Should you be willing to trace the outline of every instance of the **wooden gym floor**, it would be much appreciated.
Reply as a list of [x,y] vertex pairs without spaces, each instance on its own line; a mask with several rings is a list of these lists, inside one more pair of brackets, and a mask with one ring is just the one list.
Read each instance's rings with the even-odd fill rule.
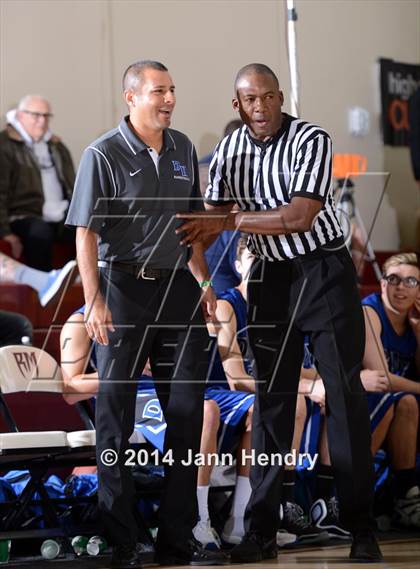
[[[355,564],[348,561],[349,543],[322,547],[310,547],[295,549],[281,550],[277,559],[254,564],[234,564],[235,569],[260,569],[265,568],[298,569],[355,569]],[[420,565],[420,531],[417,537],[380,541],[381,549],[384,556],[384,562],[377,564],[368,564],[369,568],[404,569],[418,569]],[[39,558],[17,559],[12,558],[7,566],[16,569],[105,569],[109,567],[110,557],[106,556],[95,558],[83,556],[77,559],[56,559],[52,561],[46,561]],[[146,568],[153,565],[145,563]],[[182,569],[179,565],[177,569]]]

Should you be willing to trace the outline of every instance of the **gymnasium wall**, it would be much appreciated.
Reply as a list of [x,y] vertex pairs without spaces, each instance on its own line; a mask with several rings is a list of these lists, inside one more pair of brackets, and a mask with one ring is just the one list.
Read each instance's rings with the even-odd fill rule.
[[[289,110],[289,78],[287,56],[285,5],[279,0],[0,0],[0,112],[2,117],[26,93],[40,93],[51,101],[55,115],[53,128],[69,146],[77,163],[85,146],[92,140],[115,125],[124,111],[120,85],[121,75],[127,65],[137,59],[150,58],[160,60],[168,66],[175,82],[178,100],[172,126],[188,133],[196,145],[199,156],[207,153],[216,143],[225,123],[234,116],[231,105],[233,79],[238,67],[253,61],[261,61],[271,66],[278,73],[287,101],[285,109]],[[372,236],[373,245],[379,249],[414,248],[415,210],[419,205],[418,189],[412,178],[408,149],[384,147],[381,141],[379,122],[379,84],[376,65],[377,57],[387,57],[406,62],[420,63],[420,3],[415,0],[297,0],[298,61],[301,90],[301,117],[321,125],[332,134],[336,152],[355,152],[367,155],[370,174],[357,179],[356,200],[367,226],[371,223],[387,172],[391,173],[387,193]],[[362,106],[370,112],[371,125],[369,134],[363,138],[353,138],[347,130],[347,109],[352,106]]]

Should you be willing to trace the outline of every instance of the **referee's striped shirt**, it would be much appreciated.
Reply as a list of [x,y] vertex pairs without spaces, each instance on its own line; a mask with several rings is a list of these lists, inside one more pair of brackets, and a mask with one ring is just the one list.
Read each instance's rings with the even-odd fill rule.
[[209,172],[209,183],[205,196],[206,202],[212,205],[220,205],[234,201],[243,211],[262,211],[288,205],[295,195],[319,200],[324,204],[315,220],[310,231],[273,236],[269,235],[251,234],[248,245],[251,251],[258,256],[272,260],[292,259],[328,245],[342,236],[342,231],[336,215],[332,193],[332,144],[329,135],[319,127],[283,113],[283,123],[278,133],[265,143],[252,139],[245,125],[223,139],[217,147],[211,161]]

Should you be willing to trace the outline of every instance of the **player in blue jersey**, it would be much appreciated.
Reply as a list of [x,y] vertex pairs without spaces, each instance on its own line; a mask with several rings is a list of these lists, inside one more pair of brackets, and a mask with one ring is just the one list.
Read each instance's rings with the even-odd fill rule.
[[[246,284],[250,266],[254,258],[246,248],[246,241],[242,237],[238,243],[235,267],[242,280],[237,288],[231,288],[218,295],[217,309],[215,322],[208,324],[210,335],[216,339],[212,350],[209,376],[205,396],[203,430],[201,442],[201,452],[207,453],[214,452],[224,453],[236,449],[237,462],[236,473],[237,477],[231,512],[223,530],[222,539],[228,543],[239,543],[244,532],[243,523],[243,515],[250,496],[249,463],[242,461],[242,450],[249,450],[251,446],[251,430],[255,385],[252,375],[252,356],[249,352],[246,325],[247,304],[246,299]],[[204,544],[211,547],[217,545],[219,541],[216,533],[211,527],[208,509],[208,496],[212,466],[207,465],[199,468],[197,493],[199,513],[199,521],[194,530],[195,537]]]
[[364,383],[368,396],[372,430],[372,449],[374,453],[385,443],[389,456],[395,483],[395,520],[402,525],[420,527],[420,489],[416,478],[415,465],[418,440],[420,380],[420,272],[417,255],[413,253],[402,253],[391,257],[384,263],[380,294],[372,294],[363,300],[366,325],[366,346],[363,364],[365,368],[381,370],[383,379]]
[[[385,442],[389,454],[395,482],[396,501],[395,506],[395,520],[403,525],[419,527],[420,513],[420,494],[416,479],[415,469],[419,412],[418,405],[420,388],[418,360],[419,356],[419,311],[420,307],[418,262],[415,254],[404,253],[389,258],[384,265],[381,294],[372,294],[363,300],[366,323],[366,348],[361,375],[361,380],[368,394],[372,434],[372,451],[374,455]],[[315,405],[310,422],[305,432],[305,449],[313,453],[318,450],[316,501],[311,508],[312,521],[320,527],[324,527],[336,537],[346,537],[337,520],[337,503],[334,497],[334,478],[330,460],[326,432],[318,409]]]

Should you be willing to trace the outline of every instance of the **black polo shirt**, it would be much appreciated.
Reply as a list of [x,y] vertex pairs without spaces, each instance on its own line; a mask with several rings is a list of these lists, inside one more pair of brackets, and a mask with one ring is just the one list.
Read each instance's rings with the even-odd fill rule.
[[193,144],[184,134],[172,129],[165,129],[163,144],[159,157],[153,158],[153,151],[144,144],[128,125],[128,116],[118,126],[95,141],[84,151],[77,175],[73,196],[66,221],[66,225],[87,227],[99,235],[99,247],[98,256],[100,260],[134,263],[144,263],[153,268],[184,267],[189,258],[189,250],[179,243],[180,237],[175,234],[175,229],[183,222],[175,219],[175,213],[181,211],[203,210],[203,205],[199,185],[197,158]]

